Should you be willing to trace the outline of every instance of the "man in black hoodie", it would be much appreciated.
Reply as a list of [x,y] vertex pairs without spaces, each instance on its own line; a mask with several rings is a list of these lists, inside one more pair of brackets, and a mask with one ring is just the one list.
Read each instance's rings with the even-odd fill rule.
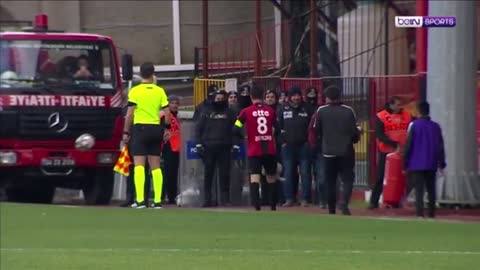
[[213,101],[214,93],[218,90],[218,86],[214,84],[210,85],[209,85],[207,89],[207,98],[200,104],[196,107],[194,113],[193,117],[193,121],[196,122],[199,120],[201,115],[204,111],[209,109]]
[[236,119],[236,115],[232,110],[228,108],[227,93],[223,90],[217,90],[213,96],[213,101],[210,108],[204,111],[201,115],[196,125],[196,133],[197,143],[196,148],[197,152],[203,155],[203,159],[205,167],[204,173],[205,193],[204,207],[208,207],[216,205],[212,201],[212,187],[213,179],[216,169],[218,169],[221,193],[221,204],[226,205],[230,204],[230,198],[229,194],[230,184],[230,173],[232,145],[237,152],[239,149],[238,142],[234,141],[233,127]]
[[239,93],[238,102],[240,112],[242,109],[246,108],[253,104],[252,103],[250,95],[250,89],[251,89],[250,85],[247,84],[241,85],[238,90]]

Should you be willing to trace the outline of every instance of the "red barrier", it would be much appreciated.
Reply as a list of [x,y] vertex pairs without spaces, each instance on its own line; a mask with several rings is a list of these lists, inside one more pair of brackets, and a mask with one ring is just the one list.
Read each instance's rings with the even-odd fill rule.
[[401,200],[405,194],[406,190],[406,175],[403,173],[402,158],[401,154],[397,152],[394,152],[387,155],[385,167],[385,172],[383,194],[383,203],[388,206],[399,207]]

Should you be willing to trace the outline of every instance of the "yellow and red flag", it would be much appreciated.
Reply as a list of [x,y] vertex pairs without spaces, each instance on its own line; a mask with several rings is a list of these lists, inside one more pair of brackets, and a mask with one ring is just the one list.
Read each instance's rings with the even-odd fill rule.
[[113,169],[113,171],[123,175],[125,176],[129,176],[130,172],[130,166],[132,162],[129,154],[127,146],[123,146],[123,147],[118,159],[117,160],[115,165]]

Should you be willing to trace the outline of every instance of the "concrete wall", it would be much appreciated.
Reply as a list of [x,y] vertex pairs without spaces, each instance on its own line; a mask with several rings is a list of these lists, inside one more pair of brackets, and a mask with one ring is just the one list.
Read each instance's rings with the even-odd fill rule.
[[[0,1],[0,14],[2,20],[33,20],[36,13],[45,12],[49,17],[49,23],[50,29],[60,29],[72,32],[96,33],[112,37],[118,47],[126,49],[133,54],[135,64],[147,61],[152,61],[156,64],[166,65],[174,64],[172,1],[163,1]],[[229,37],[235,37],[243,33],[255,31],[255,1],[209,1],[209,8],[209,38],[211,42],[219,41]],[[193,63],[193,55],[194,47],[202,47],[202,1],[198,0],[187,1],[181,0],[180,5],[180,39],[182,64]],[[262,1],[262,17],[265,24],[273,22],[273,7],[270,1]]]
[[[246,34],[255,32],[255,1],[209,1],[209,43],[211,44],[231,38],[236,38]],[[193,63],[193,57],[194,47],[202,47],[202,1],[198,0],[186,1],[182,0],[180,3],[180,22],[182,62]],[[274,22],[274,11],[273,6],[270,1],[262,1],[262,22],[265,26]]]

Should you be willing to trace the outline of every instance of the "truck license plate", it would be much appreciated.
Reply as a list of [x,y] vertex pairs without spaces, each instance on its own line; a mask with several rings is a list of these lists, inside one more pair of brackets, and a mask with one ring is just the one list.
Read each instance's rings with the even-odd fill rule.
[[42,166],[51,167],[70,167],[75,165],[75,160],[66,158],[45,158],[47,159],[42,159]]

